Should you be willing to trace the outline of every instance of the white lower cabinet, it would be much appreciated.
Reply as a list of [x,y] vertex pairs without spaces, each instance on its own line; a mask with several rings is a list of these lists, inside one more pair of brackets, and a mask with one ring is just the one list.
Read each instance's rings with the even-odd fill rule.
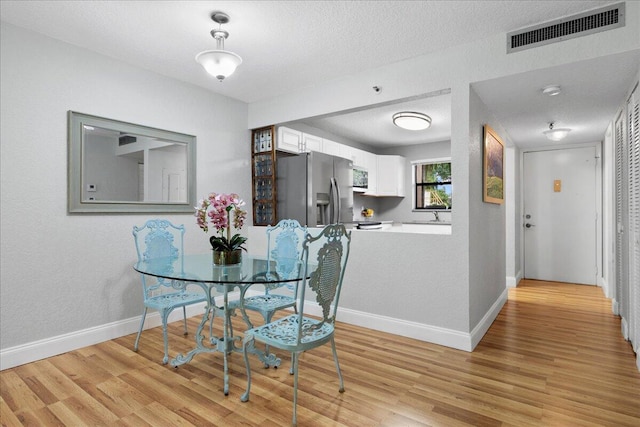
[[406,160],[404,157],[395,155],[377,155],[377,182],[375,195],[380,196],[390,196],[405,197],[405,180]]

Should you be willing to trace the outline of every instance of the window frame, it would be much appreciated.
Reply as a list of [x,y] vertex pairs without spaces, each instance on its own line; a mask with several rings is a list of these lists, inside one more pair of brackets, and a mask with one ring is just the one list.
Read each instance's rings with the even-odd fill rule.
[[451,185],[451,197],[453,193],[453,183],[452,172],[450,181],[421,183],[417,183],[416,176],[418,167],[431,164],[447,163],[451,164],[451,157],[443,157],[441,158],[437,158],[417,160],[411,161],[412,171],[412,182],[413,190],[412,211],[415,212],[432,212],[437,211],[448,212],[452,212],[452,205],[447,208],[431,207],[418,207],[417,203],[419,199],[417,192],[427,186],[442,185]]

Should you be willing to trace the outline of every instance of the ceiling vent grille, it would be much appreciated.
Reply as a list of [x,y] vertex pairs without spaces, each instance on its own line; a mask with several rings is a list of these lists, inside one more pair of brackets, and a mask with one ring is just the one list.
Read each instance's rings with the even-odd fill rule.
[[625,3],[618,3],[601,8],[527,28],[507,33],[507,54],[547,44],[553,43],[625,26]]

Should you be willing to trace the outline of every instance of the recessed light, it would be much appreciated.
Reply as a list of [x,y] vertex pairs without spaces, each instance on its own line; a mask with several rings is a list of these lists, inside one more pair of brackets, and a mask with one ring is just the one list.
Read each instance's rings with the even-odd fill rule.
[[542,93],[548,96],[555,96],[561,93],[561,87],[558,85],[550,85],[543,88],[542,89]]

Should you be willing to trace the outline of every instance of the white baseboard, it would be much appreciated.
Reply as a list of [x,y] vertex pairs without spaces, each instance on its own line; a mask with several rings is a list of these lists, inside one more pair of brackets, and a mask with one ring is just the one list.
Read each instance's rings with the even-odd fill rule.
[[628,341],[629,339],[629,329],[627,321],[624,317],[621,317],[621,332],[624,339]]
[[506,279],[506,287],[508,288],[512,288],[517,287],[518,283],[522,280],[522,275],[520,271],[514,276],[507,276]]
[[[141,316],[135,317],[90,328],[9,348],[0,351],[0,370],[6,369],[54,356],[77,349],[124,336],[138,331]],[[151,310],[146,317],[144,330],[162,325],[159,313]],[[190,305],[186,309],[188,317],[200,315],[204,312],[205,303]],[[182,310],[176,309],[170,315],[167,321],[172,322],[182,319]]]
[[508,298],[508,291],[506,288],[483,317],[480,322],[475,326],[471,332],[471,352],[476,347],[486,333],[493,322],[497,317]]
[[608,281],[603,277],[598,277],[597,280],[597,285],[602,288],[603,293],[606,298],[611,298],[611,291],[609,287]]
[[[484,335],[508,298],[506,289],[470,334],[464,332],[349,309],[339,308],[338,315],[339,321],[367,328],[433,343],[465,351],[472,351]],[[0,351],[0,370],[6,369],[32,362],[137,332],[141,316],[127,319],[5,349]],[[158,312],[149,312],[145,321],[145,330],[162,325]],[[204,303],[187,307],[187,317],[201,315],[204,310]],[[321,309],[315,302],[307,301],[305,308],[310,315],[321,315]],[[170,314],[168,322],[182,320],[182,310],[176,309]],[[238,298],[236,294],[229,294],[230,299]],[[246,296],[252,295],[250,290]]]

